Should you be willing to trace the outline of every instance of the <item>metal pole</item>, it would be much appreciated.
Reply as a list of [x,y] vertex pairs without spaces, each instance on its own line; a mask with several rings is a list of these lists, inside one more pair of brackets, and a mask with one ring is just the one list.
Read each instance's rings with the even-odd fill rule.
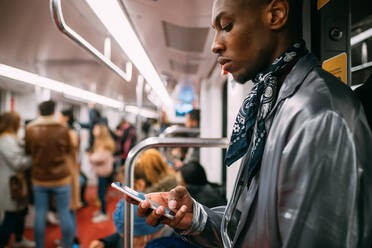
[[[168,127],[158,136],[163,138],[166,137],[170,137],[175,135],[176,134],[193,134],[195,138],[196,137],[199,136],[200,132],[200,129],[198,128],[187,128],[183,126],[175,125],[173,125]],[[163,148],[159,148],[160,151],[163,156],[167,157],[166,150]]]
[[200,134],[200,129],[198,128],[187,128],[182,126],[174,125],[172,126],[168,127],[158,136],[161,137],[168,137],[178,133],[199,134]]
[[[134,178],[133,180],[134,170],[134,163],[135,159],[143,150],[151,148],[162,147],[213,147],[228,148],[228,140],[225,138],[171,138],[151,137],[139,143],[134,147],[130,151],[127,157],[125,164],[125,172],[124,176],[125,180],[124,185],[133,188],[134,184]],[[133,248],[133,208],[131,204],[125,202],[124,209],[124,248]]]

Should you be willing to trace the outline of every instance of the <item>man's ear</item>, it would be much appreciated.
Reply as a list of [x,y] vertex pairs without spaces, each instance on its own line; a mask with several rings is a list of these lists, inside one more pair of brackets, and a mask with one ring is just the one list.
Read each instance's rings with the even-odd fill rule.
[[271,30],[278,30],[282,28],[287,24],[289,15],[290,7],[288,0],[273,0],[266,6],[267,12],[267,18],[268,24]]

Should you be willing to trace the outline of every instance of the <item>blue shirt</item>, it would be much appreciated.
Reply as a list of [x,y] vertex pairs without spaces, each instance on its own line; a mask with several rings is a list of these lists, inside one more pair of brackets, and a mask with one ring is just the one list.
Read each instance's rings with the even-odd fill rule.
[[[151,226],[146,223],[146,218],[142,218],[138,217],[136,213],[137,211],[138,206],[134,204],[133,208],[134,214],[134,236],[140,236],[147,235],[155,233],[161,229],[164,225],[163,224],[157,225],[159,226],[153,227]],[[117,205],[116,209],[113,215],[114,222],[116,229],[117,233],[122,234],[124,234],[124,200],[121,200]]]

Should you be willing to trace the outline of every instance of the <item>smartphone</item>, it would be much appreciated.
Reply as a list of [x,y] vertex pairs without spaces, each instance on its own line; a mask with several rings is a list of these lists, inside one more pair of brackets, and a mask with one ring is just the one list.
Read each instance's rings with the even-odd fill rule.
[[[114,182],[110,185],[114,188],[122,192],[131,198],[139,202],[140,203],[146,199],[150,201],[150,207],[155,210],[156,209],[161,205],[151,200],[146,198],[144,194],[134,190],[133,189],[126,186],[125,186],[119,182]],[[164,216],[172,220],[174,219],[175,212],[172,211],[167,208],[165,208],[165,212]]]

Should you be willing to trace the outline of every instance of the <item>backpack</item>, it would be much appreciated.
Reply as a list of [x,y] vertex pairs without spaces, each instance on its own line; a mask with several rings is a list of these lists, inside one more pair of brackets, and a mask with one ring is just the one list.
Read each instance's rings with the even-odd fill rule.
[[12,200],[16,202],[18,206],[21,206],[27,204],[28,200],[28,191],[29,193],[28,187],[27,180],[24,172],[18,172],[17,174],[9,178],[9,185],[11,197]]

